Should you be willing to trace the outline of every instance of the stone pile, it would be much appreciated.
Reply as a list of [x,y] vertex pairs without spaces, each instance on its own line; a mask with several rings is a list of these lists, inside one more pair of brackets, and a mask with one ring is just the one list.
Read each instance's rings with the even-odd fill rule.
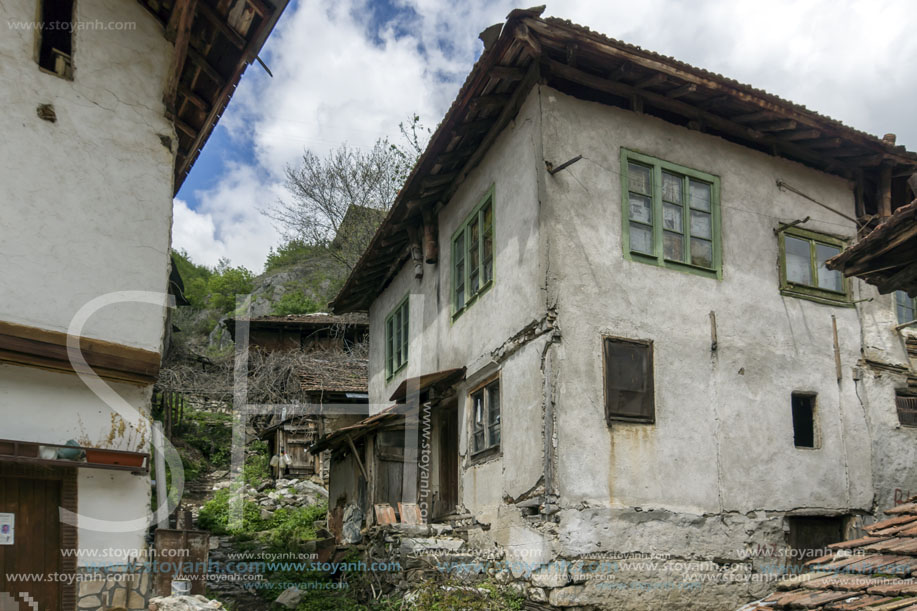
[[224,608],[220,602],[209,599],[201,595],[178,595],[180,596],[157,597],[151,599],[148,608],[149,611],[204,611]]

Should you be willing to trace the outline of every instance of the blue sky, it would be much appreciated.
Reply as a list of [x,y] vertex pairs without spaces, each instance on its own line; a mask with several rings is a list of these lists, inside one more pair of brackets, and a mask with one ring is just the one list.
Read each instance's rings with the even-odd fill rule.
[[[229,106],[192,169],[174,203],[173,247],[186,250],[196,262],[213,266],[222,256],[260,273],[268,249],[280,243],[280,235],[259,210],[287,194],[283,185],[284,166],[296,163],[306,147],[321,155],[342,144],[368,148],[379,137],[398,138],[398,123],[418,112],[426,126],[435,128],[483,47],[476,35],[487,26],[503,21],[514,4],[501,0],[471,0],[449,3],[442,0],[292,0],[261,54],[275,76],[271,79],[257,63],[248,68]],[[912,110],[917,95],[917,36],[913,35],[917,21],[910,0],[841,1],[837,0],[716,0],[672,1],[570,0],[548,4],[546,14],[566,18],[606,34],[752,84],[873,134],[898,133],[898,143],[917,150],[917,119]]]

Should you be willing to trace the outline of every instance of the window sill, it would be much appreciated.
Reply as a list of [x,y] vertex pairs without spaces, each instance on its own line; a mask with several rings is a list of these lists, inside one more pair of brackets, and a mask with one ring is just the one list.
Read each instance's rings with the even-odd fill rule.
[[780,294],[786,297],[790,297],[802,299],[815,302],[824,305],[852,308],[856,306],[848,298],[837,293],[819,291],[814,289],[808,289],[800,287],[784,287],[780,289]]
[[479,298],[490,290],[494,283],[492,279],[484,285],[478,291],[472,298],[468,300],[460,310],[455,311],[452,315],[452,322],[454,322],[475,303]]
[[386,376],[386,384],[391,383],[398,375],[400,373],[407,367],[407,361],[406,361],[392,372]]
[[469,460],[469,465],[474,466],[485,463],[502,456],[500,445],[496,445],[478,452],[470,455]]
[[644,418],[620,416],[610,416],[606,415],[606,425],[610,427],[612,425],[616,423],[619,424],[655,424],[655,418]]
[[625,255],[626,259],[666,269],[670,269],[685,273],[689,273],[712,279],[722,280],[722,270],[701,267],[690,264],[666,260],[661,260],[656,257],[636,252],[630,252]]

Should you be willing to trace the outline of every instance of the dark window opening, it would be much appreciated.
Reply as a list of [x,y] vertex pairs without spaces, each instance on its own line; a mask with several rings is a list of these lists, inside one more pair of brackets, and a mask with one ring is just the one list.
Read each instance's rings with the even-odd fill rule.
[[897,394],[895,399],[899,422],[903,426],[912,426],[917,427],[917,396],[902,394]]
[[604,343],[605,409],[607,423],[618,420],[652,423],[655,419],[654,402],[653,351],[652,342],[605,338]]
[[792,393],[792,412],[794,436],[794,443],[796,447],[809,448],[815,448],[815,408],[816,394]]
[[800,552],[792,555],[792,563],[800,567],[810,559],[819,557],[829,553],[827,546],[832,543],[836,543],[844,539],[844,524],[845,518],[841,516],[798,516],[788,518],[789,526],[788,538],[787,542],[791,548]]
[[74,0],[43,0],[42,5],[38,63],[43,68],[65,78],[72,78],[72,50],[73,14]]

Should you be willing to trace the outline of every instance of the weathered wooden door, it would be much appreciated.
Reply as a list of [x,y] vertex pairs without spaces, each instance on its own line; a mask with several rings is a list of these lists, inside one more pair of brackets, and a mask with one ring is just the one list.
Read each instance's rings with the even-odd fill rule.
[[457,406],[453,404],[440,410],[439,427],[439,501],[435,512],[437,516],[447,515],[454,510],[458,502],[458,475],[459,467],[458,452],[459,448]]
[[[20,593],[24,592],[38,604],[37,608],[43,610],[61,610],[62,594],[60,582],[52,581],[62,569],[61,532],[58,511],[61,506],[62,480],[0,476],[0,513],[11,513],[15,515],[14,541],[12,545],[0,545],[0,592],[12,594],[18,602],[24,599]],[[31,574],[36,577],[27,581],[8,579],[7,574]],[[21,601],[20,608],[31,608]]]

